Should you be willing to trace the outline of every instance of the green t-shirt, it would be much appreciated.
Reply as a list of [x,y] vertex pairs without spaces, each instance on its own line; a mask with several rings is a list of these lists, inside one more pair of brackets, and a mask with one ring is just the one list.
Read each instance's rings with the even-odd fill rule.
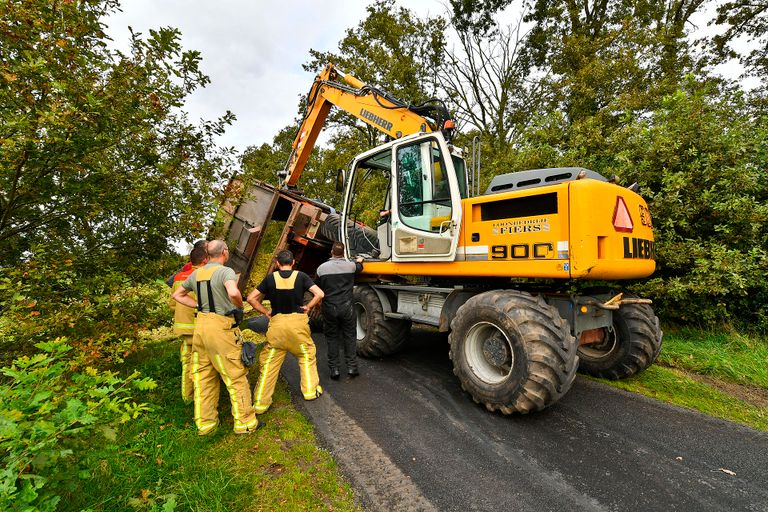
[[[218,263],[210,263],[201,268],[206,269],[216,266],[220,267],[213,274],[210,281],[211,287],[213,294],[215,309],[215,313],[223,315],[235,307],[230,299],[224,283],[231,280],[237,282],[237,277],[235,271],[231,268],[223,266]],[[210,312],[207,285],[203,282],[201,285],[201,292],[198,298],[198,304],[202,303],[203,312]],[[199,268],[189,276],[182,284],[185,289],[197,293],[197,282],[196,278]]]

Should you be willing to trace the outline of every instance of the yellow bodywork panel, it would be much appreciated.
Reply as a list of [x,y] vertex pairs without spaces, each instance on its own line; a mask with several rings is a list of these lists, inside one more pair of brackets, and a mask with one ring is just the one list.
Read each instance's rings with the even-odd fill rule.
[[364,274],[387,275],[420,275],[465,277],[556,278],[601,279],[614,280],[646,277],[655,271],[655,257],[651,218],[646,203],[638,194],[617,185],[591,179],[581,179],[548,186],[470,198],[462,201],[463,218],[459,234],[459,244],[455,260],[450,262],[412,262],[400,263],[367,261],[364,266]]

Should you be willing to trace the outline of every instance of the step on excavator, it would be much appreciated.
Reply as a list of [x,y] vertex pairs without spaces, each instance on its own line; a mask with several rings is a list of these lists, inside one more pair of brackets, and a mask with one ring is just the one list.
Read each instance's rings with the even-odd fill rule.
[[[484,192],[479,189],[479,166],[466,167],[464,151],[451,143],[455,124],[447,108],[437,99],[413,106],[330,65],[317,76],[307,96],[307,109],[285,168],[278,173],[279,186],[257,182],[246,187],[236,179],[230,183],[230,200],[223,205],[223,228],[234,253],[229,264],[240,274],[239,288],[244,289],[268,224],[273,221],[285,222],[274,253],[290,248],[296,258],[296,268],[313,275],[334,241],[343,241],[349,258],[362,256],[366,262],[354,290],[358,351],[362,356],[379,357],[397,352],[407,341],[412,323],[429,325],[448,333],[453,371],[468,395],[488,409],[506,414],[539,411],[558,401],[570,389],[577,371],[615,380],[636,374],[654,363],[662,347],[662,331],[648,299],[637,297],[618,286],[618,281],[648,277],[656,268],[651,214],[636,185],[625,187],[590,170],[576,167],[529,170],[496,175]],[[337,187],[344,192],[342,212],[307,197],[297,188],[306,162],[332,108],[340,108],[387,135],[389,142],[358,155],[338,176]],[[472,148],[476,161],[480,149]]]

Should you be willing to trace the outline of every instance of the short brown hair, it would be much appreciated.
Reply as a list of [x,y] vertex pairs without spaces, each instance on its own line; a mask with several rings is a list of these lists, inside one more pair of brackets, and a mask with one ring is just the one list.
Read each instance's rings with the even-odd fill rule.
[[334,242],[334,243],[331,250],[331,255],[335,257],[339,257],[344,255],[344,249],[345,247],[343,243],[339,242]]
[[208,255],[205,246],[199,246],[193,248],[190,254],[190,260],[193,265],[199,265],[204,262]]

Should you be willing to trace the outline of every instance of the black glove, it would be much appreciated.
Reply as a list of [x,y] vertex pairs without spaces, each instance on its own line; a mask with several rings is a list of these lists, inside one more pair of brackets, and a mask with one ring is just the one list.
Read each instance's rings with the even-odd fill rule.
[[243,309],[239,308],[234,308],[225,313],[226,316],[233,316],[234,322],[233,327],[238,326],[243,321],[244,315]]

